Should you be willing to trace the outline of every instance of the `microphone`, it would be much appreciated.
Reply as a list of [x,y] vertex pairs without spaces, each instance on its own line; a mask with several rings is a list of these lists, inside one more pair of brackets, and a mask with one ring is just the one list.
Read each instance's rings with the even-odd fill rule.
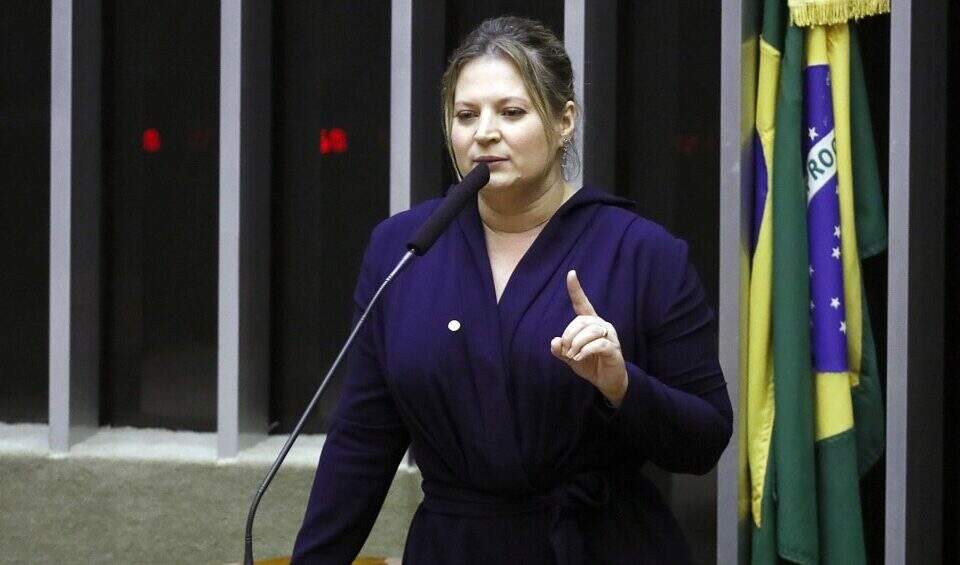
[[446,229],[455,217],[466,205],[469,199],[474,196],[489,182],[490,173],[488,164],[481,162],[474,167],[458,185],[450,189],[442,202],[407,244],[407,248],[419,256],[424,255]]
[[255,516],[259,503],[313,411],[327,385],[383,291],[413,257],[425,254],[473,196],[489,182],[489,167],[484,163],[479,163],[459,184],[449,190],[443,201],[419,229],[407,246],[409,250],[401,259],[377,289],[355,325],[298,422],[294,428],[255,494],[248,512],[245,529],[244,550],[244,565],[253,565],[252,530]]

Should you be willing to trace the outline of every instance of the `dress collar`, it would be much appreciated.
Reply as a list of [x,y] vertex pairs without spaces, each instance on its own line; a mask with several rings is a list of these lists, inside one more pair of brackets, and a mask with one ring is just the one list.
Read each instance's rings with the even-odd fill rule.
[[610,205],[630,209],[636,205],[630,200],[612,195],[605,191],[590,187],[583,187],[575,192],[557,211],[546,224],[514,269],[498,303],[495,294],[489,257],[484,233],[476,199],[472,200],[457,218],[457,223],[466,242],[476,271],[469,275],[465,269],[463,274],[469,278],[464,284],[480,285],[482,308],[490,308],[489,314],[499,318],[503,348],[501,354],[508,355],[517,325],[524,314],[550,280],[557,276],[557,272],[584,231],[590,225],[600,205]]

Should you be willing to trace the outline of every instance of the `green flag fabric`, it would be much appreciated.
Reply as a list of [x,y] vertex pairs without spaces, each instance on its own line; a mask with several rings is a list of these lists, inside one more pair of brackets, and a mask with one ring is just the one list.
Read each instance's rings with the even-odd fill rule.
[[856,32],[847,23],[803,29],[791,24],[784,0],[767,0],[764,11],[757,102],[756,189],[749,296],[748,360],[742,389],[746,394],[747,480],[752,524],[751,561],[755,563],[864,563],[866,558],[858,486],[859,477],[876,462],[883,450],[883,415],[875,350],[860,269],[860,259],[882,252],[886,245],[885,214]]

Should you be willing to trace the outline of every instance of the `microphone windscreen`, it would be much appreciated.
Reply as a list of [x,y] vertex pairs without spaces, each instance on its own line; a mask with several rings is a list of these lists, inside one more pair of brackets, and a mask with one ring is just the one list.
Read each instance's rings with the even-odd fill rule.
[[489,182],[490,172],[487,164],[481,162],[476,165],[463,179],[460,183],[449,190],[445,198],[418,230],[407,244],[407,248],[419,256],[425,254],[454,219],[473,197]]

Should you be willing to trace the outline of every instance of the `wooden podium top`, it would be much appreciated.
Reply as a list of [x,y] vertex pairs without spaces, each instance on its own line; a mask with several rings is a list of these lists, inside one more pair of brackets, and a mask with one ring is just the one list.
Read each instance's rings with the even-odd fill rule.
[[[401,558],[370,557],[362,556],[353,561],[353,565],[401,565]],[[290,561],[290,556],[285,557],[278,557],[256,560],[254,565],[289,565]]]

